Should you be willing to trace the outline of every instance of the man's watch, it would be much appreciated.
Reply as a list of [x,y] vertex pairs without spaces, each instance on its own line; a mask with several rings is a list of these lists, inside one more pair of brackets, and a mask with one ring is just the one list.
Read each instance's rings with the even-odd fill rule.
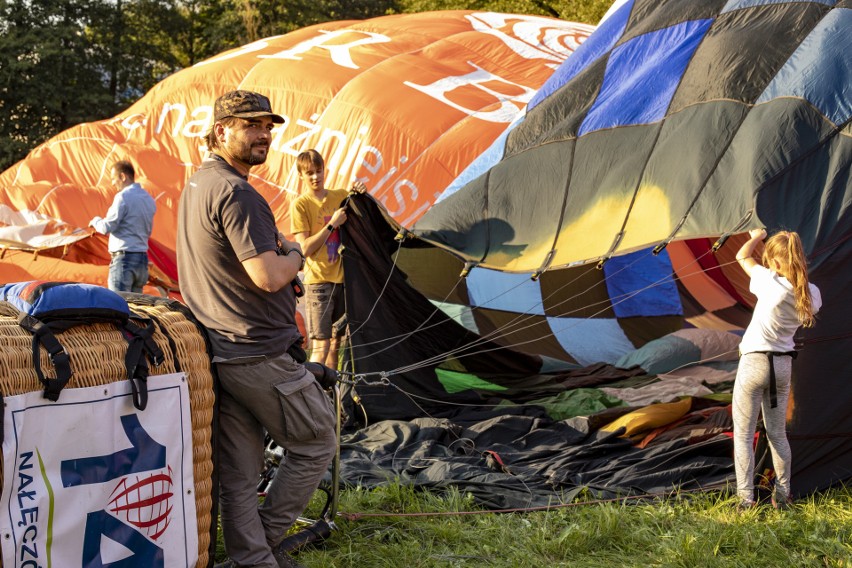
[[326,227],[329,232],[333,232],[334,230],[334,229],[333,225],[330,224]]

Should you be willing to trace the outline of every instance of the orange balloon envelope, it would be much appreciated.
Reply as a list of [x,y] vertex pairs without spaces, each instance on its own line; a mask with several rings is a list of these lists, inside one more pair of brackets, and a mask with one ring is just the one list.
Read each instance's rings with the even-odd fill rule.
[[274,110],[287,120],[275,129],[268,161],[251,172],[251,181],[270,203],[282,232],[289,233],[289,203],[301,191],[294,158],[305,149],[316,148],[326,157],[327,187],[347,188],[358,178],[400,224],[410,227],[454,180],[522,115],[529,100],[550,75],[593,30],[592,26],[543,17],[468,11],[447,11],[325,23],[265,39],[228,51],[166,78],[129,109],[111,119],[79,125],[52,138],[0,176],[0,245],[4,250],[0,273],[2,283],[24,279],[73,280],[105,284],[107,272],[106,239],[86,228],[92,217],[105,214],[116,192],[109,184],[109,166],[121,158],[134,162],[138,180],[158,201],[150,256],[158,277],[168,289],[177,279],[175,260],[176,211],[182,187],[203,159],[205,136],[213,124],[212,104],[219,95],[239,87],[268,95]]

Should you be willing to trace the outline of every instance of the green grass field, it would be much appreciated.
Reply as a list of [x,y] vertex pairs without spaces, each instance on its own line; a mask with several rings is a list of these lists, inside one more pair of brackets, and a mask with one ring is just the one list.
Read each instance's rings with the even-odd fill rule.
[[[455,491],[441,496],[395,485],[372,491],[350,489],[342,492],[336,532],[319,547],[303,550],[297,558],[309,568],[356,567],[362,568],[493,567],[714,567],[852,567],[852,491],[845,487],[798,501],[790,512],[778,512],[767,505],[743,514],[735,511],[735,498],[717,493],[692,493],[653,502],[580,502],[554,510],[525,513],[495,513],[477,510],[471,499]],[[220,540],[219,558],[224,558]]]

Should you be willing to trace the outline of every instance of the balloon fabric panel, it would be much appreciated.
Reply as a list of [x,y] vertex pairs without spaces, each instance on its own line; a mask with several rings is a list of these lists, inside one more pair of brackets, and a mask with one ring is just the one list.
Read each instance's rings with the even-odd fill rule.
[[754,104],[775,75],[828,9],[820,4],[790,4],[786,5],[772,5],[721,14],[704,37],[683,77],[671,104],[671,112],[676,112],[696,103],[726,99]]
[[625,30],[617,40],[614,45],[622,45],[644,35],[653,33],[687,23],[713,19],[725,5],[725,0],[705,0],[696,2],[691,0],[668,0],[663,2],[651,0],[636,0],[633,5]]
[[614,15],[602,23],[596,33],[581,45],[564,64],[560,66],[549,80],[538,91],[528,106],[528,110],[532,110],[556,91],[561,86],[569,82],[582,71],[602,57],[607,56],[622,33],[629,17],[632,4],[632,0],[623,6]]
[[692,56],[712,22],[710,19],[686,22],[640,36],[616,47],[610,55],[602,86],[595,103],[588,112],[579,131],[579,135],[605,128],[654,122],[662,118],[668,110],[669,103]]
[[823,17],[809,35],[804,38],[785,66],[778,73],[758,100],[763,102],[774,98],[788,96],[801,97],[811,102],[830,120],[838,126],[847,122],[852,115],[852,36],[849,32],[852,27],[852,9],[834,9]]

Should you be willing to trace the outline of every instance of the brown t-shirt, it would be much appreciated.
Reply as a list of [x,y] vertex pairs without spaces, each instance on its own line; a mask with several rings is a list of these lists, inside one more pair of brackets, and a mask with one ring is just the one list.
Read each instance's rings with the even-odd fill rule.
[[281,354],[300,338],[295,321],[295,295],[290,285],[274,293],[265,292],[252,282],[241,262],[264,252],[276,249],[277,230],[273,214],[267,202],[244,177],[218,156],[210,155],[203,162],[201,167],[189,180],[181,195],[178,214],[177,254],[179,282],[182,296],[196,317],[209,331],[214,356],[225,358]]

